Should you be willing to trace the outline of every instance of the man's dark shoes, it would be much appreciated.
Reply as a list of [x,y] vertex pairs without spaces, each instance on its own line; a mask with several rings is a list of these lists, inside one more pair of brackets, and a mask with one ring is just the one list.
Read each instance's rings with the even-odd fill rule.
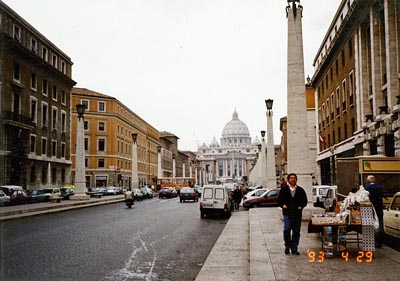
[[289,248],[285,248],[285,254],[288,255],[289,255],[290,251],[289,253]]
[[296,250],[291,252],[293,253],[291,254],[296,255],[300,255],[300,253]]

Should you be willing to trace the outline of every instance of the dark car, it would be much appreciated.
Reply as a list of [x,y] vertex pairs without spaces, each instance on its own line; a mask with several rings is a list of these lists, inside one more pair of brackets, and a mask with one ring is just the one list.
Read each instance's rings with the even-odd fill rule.
[[278,196],[280,189],[280,188],[276,189],[268,190],[260,196],[258,197],[252,197],[248,199],[243,202],[243,207],[246,208],[261,207],[278,206]]
[[28,201],[28,196],[25,190],[15,190],[10,197],[10,203],[11,205],[26,204]]
[[28,190],[28,195],[27,202],[30,203],[46,202],[50,200],[48,195],[46,194],[44,190],[30,190],[29,192]]
[[74,195],[74,189],[70,188],[61,188],[61,196],[62,196],[64,200],[69,200],[70,198],[70,196]]
[[193,200],[193,202],[197,202],[198,200],[198,194],[195,190],[194,188],[181,188],[179,195],[180,201],[181,203],[186,201],[187,200]]
[[176,197],[176,190],[173,188],[162,188],[159,192],[159,197],[160,199],[165,198],[171,198]]

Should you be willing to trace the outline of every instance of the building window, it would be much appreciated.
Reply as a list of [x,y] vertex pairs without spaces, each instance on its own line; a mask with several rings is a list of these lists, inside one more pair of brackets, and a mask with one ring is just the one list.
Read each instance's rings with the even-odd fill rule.
[[57,125],[58,109],[55,107],[53,107],[52,110],[52,128],[53,130],[57,130]]
[[350,39],[348,43],[349,51],[349,56],[352,57],[353,56],[353,52],[352,39]]
[[104,168],[105,166],[105,160],[103,159],[98,159],[98,168]]
[[103,131],[101,132],[105,131],[105,123],[103,122],[99,122],[98,125],[98,131]]
[[43,79],[42,84],[42,94],[46,96],[48,95],[48,84],[46,79]]
[[98,111],[101,112],[105,112],[105,103],[103,102],[98,102]]
[[334,121],[334,115],[335,109],[334,111],[335,105],[334,93],[332,93],[331,96],[331,118],[333,123]]
[[88,166],[88,160],[89,159],[85,158],[85,168],[89,167]]
[[36,144],[36,136],[34,135],[30,135],[30,152],[33,153],[35,152]]
[[37,41],[33,38],[31,38],[31,47],[30,45],[31,51],[35,54],[37,54]]
[[347,100],[347,95],[346,97],[347,92],[345,91],[347,91],[346,86],[346,79],[342,81],[342,97],[343,111],[345,112],[347,108],[346,102]]
[[42,103],[42,126],[47,126],[48,122],[48,105],[44,103]]
[[64,74],[66,74],[66,65],[65,61],[61,60],[61,72]]
[[89,149],[89,139],[88,138],[84,138],[84,147],[85,151],[88,151]]
[[13,92],[13,98],[12,111],[15,113],[20,114],[21,104],[21,98],[19,93],[15,92]]
[[48,59],[48,52],[47,48],[43,46],[42,49],[42,59],[44,59],[47,63]]
[[349,77],[349,104],[350,106],[354,105],[354,79],[353,72],[350,72]]
[[61,144],[61,158],[65,158],[66,150],[66,145],[63,141]]
[[88,111],[89,109],[89,101],[85,100],[83,100],[82,99],[81,104],[85,106],[85,110]]
[[57,142],[56,140],[52,140],[52,156],[53,156],[55,157],[57,153]]
[[101,138],[102,139],[98,139],[98,151],[105,151],[105,139]]
[[20,30],[19,26],[15,25],[13,27],[13,37],[16,41],[21,42],[21,28]]
[[30,113],[30,117],[32,122],[37,123],[37,100],[31,97],[31,102]]
[[337,117],[340,117],[340,87],[337,87],[336,90],[336,113]]
[[53,67],[57,68],[57,57],[54,53],[52,56],[52,63]]
[[61,132],[64,132],[65,134],[66,130],[66,112],[62,111],[61,114]]
[[66,92],[63,90],[62,93],[61,102],[64,106],[66,103]]
[[88,121],[84,121],[84,130],[87,131],[89,127],[89,122]]
[[55,85],[53,85],[52,98],[53,100],[57,101],[57,97],[58,93],[57,94],[58,90],[57,92],[57,86]]
[[42,155],[46,155],[47,147],[47,140],[46,138],[42,138],[41,143],[41,153]]
[[20,65],[18,63],[14,62],[14,73],[13,77],[14,81],[20,82],[21,72],[20,74],[21,69],[20,71]]
[[37,90],[37,77],[36,73],[31,73],[31,89],[35,91]]

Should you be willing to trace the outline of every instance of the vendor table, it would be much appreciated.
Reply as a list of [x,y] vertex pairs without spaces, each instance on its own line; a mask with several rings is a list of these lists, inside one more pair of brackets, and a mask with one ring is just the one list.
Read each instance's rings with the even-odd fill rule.
[[352,210],[347,220],[336,216],[331,217],[329,216],[320,216],[316,215],[312,216],[309,222],[308,229],[308,233],[321,233],[321,246],[327,256],[332,256],[336,253],[340,253],[346,250],[348,243],[357,243],[357,249],[360,250],[360,243],[361,245],[361,250],[366,251],[374,251],[375,249],[373,209],[371,204],[367,204],[359,206],[359,210]]

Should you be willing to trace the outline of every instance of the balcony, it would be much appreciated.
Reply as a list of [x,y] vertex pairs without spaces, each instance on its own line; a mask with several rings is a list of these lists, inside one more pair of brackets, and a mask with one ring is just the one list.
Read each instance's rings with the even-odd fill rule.
[[3,118],[5,123],[10,125],[27,129],[31,130],[32,129],[36,126],[32,119],[29,117],[24,116],[10,111],[3,111]]

